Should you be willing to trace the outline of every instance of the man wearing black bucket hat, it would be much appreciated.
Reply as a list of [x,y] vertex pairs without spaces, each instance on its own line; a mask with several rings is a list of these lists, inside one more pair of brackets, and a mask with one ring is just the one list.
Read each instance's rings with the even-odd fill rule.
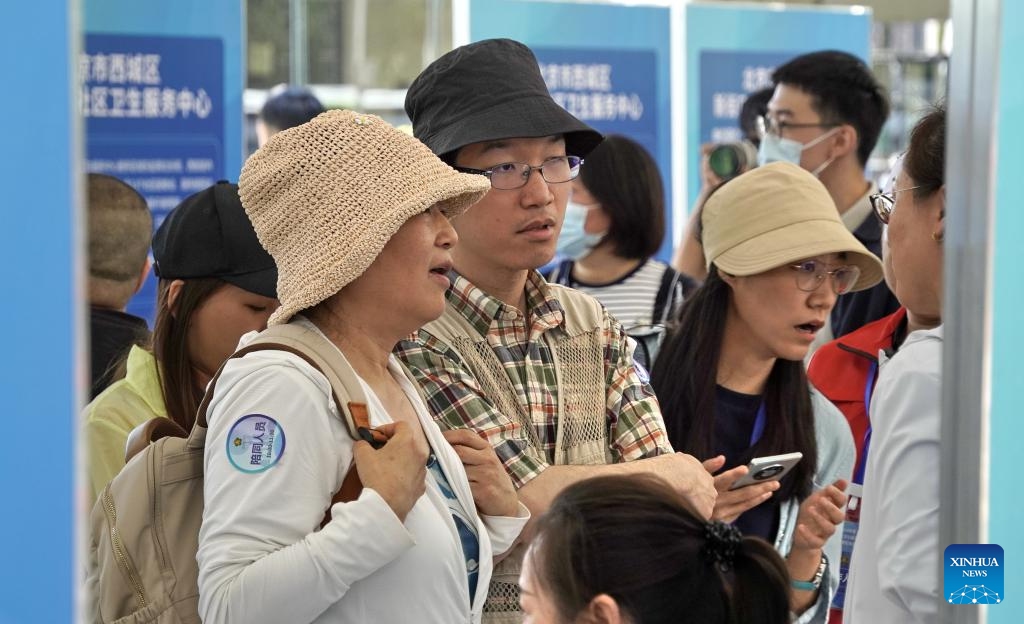
[[[445,314],[399,345],[397,352],[421,382],[436,419],[445,428],[472,428],[492,444],[533,516],[538,519],[563,488],[582,479],[605,474],[656,473],[685,495],[706,518],[716,498],[712,479],[694,457],[671,453],[657,401],[647,382],[647,372],[633,363],[632,348],[622,328],[591,296],[546,282],[535,270],[552,259],[571,186],[585,155],[601,141],[601,135],[561,108],[550,97],[532,52],[525,45],[504,38],[459,47],[428,66],[410,86],[405,105],[416,137],[458,170],[488,176],[492,188],[482,200],[452,222],[459,236]],[[483,618],[490,622],[520,622],[517,579],[523,556],[521,548],[496,568]]]

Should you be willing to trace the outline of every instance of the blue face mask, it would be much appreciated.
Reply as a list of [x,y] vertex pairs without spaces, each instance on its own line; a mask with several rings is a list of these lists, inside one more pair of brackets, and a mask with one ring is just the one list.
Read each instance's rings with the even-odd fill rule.
[[585,257],[603,238],[604,234],[590,234],[583,231],[588,211],[587,207],[570,201],[567,205],[563,224],[557,242],[557,254],[574,260]]
[[[774,162],[788,162],[800,166],[802,152],[818,144],[834,133],[839,128],[834,128],[805,144],[792,139],[784,138],[771,133],[766,134],[762,139],[758,151],[758,162],[759,166]],[[816,177],[835,159],[830,158],[810,172]]]

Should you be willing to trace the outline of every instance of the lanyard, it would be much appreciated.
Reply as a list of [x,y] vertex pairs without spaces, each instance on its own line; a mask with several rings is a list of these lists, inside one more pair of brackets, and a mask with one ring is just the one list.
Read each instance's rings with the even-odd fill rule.
[[763,400],[758,409],[755,419],[750,439],[749,447],[753,447],[760,439],[763,435],[766,421],[766,407]]
[[868,420],[868,426],[864,435],[864,439],[860,455],[854,475],[854,483],[863,484],[864,474],[866,466],[866,462],[871,440],[872,431],[872,427],[870,423],[870,402],[872,397],[878,369],[878,362],[872,362],[869,368],[865,386],[864,403],[865,415]]

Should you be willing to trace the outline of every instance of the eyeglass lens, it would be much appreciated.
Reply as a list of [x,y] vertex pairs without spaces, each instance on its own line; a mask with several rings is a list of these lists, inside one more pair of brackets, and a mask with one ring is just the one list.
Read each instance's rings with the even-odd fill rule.
[[494,188],[510,190],[524,186],[527,182],[534,169],[539,170],[546,183],[562,183],[570,181],[576,177],[578,173],[581,159],[573,156],[548,159],[541,166],[537,167],[524,163],[503,163],[491,169],[491,183]]

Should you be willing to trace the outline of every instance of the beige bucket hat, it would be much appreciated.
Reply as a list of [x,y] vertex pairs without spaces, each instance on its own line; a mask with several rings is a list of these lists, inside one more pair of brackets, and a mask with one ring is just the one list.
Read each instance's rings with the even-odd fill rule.
[[324,301],[362,274],[375,260],[387,242],[408,219],[439,203],[451,217],[461,213],[485,195],[491,186],[485,176],[458,173],[435,156],[425,145],[376,116],[334,109],[320,115],[309,122],[278,133],[246,161],[239,180],[239,195],[261,243],[275,260],[278,270],[277,294],[281,304],[267,325],[286,323],[295,313]]
[[881,261],[855,238],[843,224],[831,196],[817,178],[797,165],[784,162],[776,162],[756,168],[733,179],[714,192],[704,205],[702,216],[702,240],[708,269],[713,264],[729,274],[743,276],[758,274],[802,259],[832,253],[846,252],[849,263],[860,267],[860,277],[851,290],[864,290],[882,281],[883,273]]

